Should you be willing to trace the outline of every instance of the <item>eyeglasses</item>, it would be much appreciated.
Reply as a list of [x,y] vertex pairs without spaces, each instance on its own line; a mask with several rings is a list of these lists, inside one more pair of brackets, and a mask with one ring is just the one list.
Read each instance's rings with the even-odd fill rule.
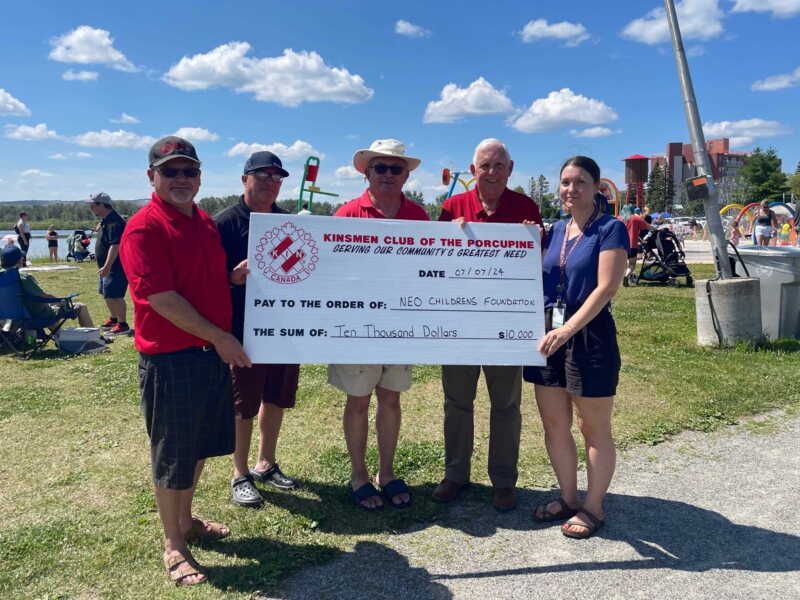
[[402,174],[405,170],[405,166],[397,164],[388,165],[379,163],[372,165],[372,168],[377,174],[382,175],[386,174],[388,170],[392,175],[398,176]]
[[275,182],[281,182],[284,178],[283,174],[277,173],[269,172],[261,170],[257,170],[249,173],[259,179],[266,180],[271,180]]
[[182,169],[176,168],[166,167],[164,168],[156,169],[156,171],[160,172],[163,177],[168,178],[173,178],[177,177],[180,172],[187,178],[193,178],[197,177],[201,173],[200,169],[191,167]]

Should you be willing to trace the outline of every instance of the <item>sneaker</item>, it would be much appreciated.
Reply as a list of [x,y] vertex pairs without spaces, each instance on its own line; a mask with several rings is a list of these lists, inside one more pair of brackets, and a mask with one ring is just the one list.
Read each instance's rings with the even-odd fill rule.
[[123,324],[118,322],[113,326],[109,332],[110,335],[127,334],[131,330],[127,324]]
[[117,323],[118,321],[109,317],[100,327],[101,329],[106,330],[112,329]]
[[293,490],[299,487],[299,481],[284,474],[276,462],[269,468],[263,471],[258,471],[254,469],[250,469],[250,474],[258,481],[270,484],[282,490]]

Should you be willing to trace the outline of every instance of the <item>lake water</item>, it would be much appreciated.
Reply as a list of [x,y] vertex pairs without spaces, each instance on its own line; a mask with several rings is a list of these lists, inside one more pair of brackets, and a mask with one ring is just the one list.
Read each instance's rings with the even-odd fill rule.
[[[48,243],[45,237],[47,230],[31,230],[32,237],[28,254],[29,258],[49,258]],[[67,245],[67,238],[75,230],[58,231],[58,257],[60,261],[64,261],[68,252]],[[13,230],[9,231],[4,231],[0,232],[0,238],[8,234],[16,235]],[[89,248],[92,253],[94,250],[95,236],[93,234]]]

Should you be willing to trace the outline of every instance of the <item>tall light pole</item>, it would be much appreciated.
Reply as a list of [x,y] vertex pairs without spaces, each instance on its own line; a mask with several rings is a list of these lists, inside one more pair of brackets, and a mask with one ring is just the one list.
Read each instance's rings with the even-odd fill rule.
[[732,274],[727,255],[727,247],[717,199],[717,191],[714,183],[699,113],[673,0],[664,0],[681,89],[687,123],[692,143],[694,159],[698,175],[707,177],[708,194],[703,198],[704,209],[710,236],[718,276],[722,279],[732,279]]

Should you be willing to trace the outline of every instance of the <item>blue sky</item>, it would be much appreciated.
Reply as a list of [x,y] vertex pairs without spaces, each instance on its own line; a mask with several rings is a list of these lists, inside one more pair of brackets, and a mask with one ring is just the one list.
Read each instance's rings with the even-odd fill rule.
[[[430,201],[441,191],[441,168],[467,170],[477,141],[495,136],[507,143],[516,164],[510,184],[526,186],[529,177],[544,174],[553,182],[564,159],[579,152],[598,159],[604,174],[623,186],[621,159],[631,154],[662,153],[668,141],[689,141],[662,1],[439,2],[369,3],[347,1],[170,3],[143,1],[121,4],[90,1],[79,2],[20,2],[3,7],[0,49],[0,200],[47,199],[77,200],[101,188],[116,199],[147,198],[146,156],[153,139],[180,131],[195,143],[204,167],[200,196],[239,193],[241,168],[251,150],[270,149],[283,158],[291,177],[284,182],[281,198],[296,194],[307,155],[321,156],[320,186],[348,200],[363,191],[363,181],[352,169],[352,153],[381,137],[405,141],[408,153],[423,160],[406,184]],[[737,151],[773,145],[790,173],[800,160],[800,35],[800,0],[682,0],[678,12],[707,138],[732,137]]]

